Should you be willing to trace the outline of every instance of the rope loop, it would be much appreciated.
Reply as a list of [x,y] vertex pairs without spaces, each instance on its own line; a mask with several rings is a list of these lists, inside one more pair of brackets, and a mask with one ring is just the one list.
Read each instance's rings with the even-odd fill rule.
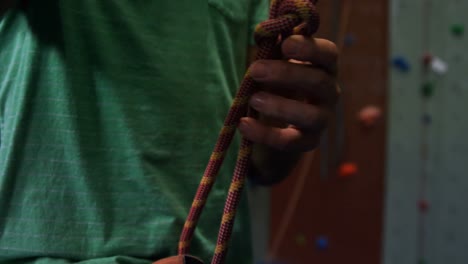
[[271,6],[270,19],[257,25],[255,32],[255,41],[260,48],[265,43],[276,43],[280,35],[284,39],[292,34],[299,34],[309,36],[313,34],[318,30],[320,19],[315,6],[316,0],[273,0]]

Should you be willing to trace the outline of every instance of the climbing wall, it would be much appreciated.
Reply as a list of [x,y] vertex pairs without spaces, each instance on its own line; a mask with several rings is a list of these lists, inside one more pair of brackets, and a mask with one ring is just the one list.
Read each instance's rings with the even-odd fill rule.
[[386,187],[386,207],[383,264],[464,264],[468,263],[468,207],[465,203],[468,199],[468,173],[465,167],[468,162],[468,120],[466,113],[468,98],[468,39],[464,30],[468,23],[468,0],[417,0],[413,1],[401,0],[392,0],[390,5],[391,19],[391,49],[389,124]]

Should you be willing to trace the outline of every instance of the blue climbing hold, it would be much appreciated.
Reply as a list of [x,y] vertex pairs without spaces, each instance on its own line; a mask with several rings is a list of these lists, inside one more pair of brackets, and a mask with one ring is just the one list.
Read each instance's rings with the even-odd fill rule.
[[325,250],[328,249],[329,245],[329,241],[327,237],[323,236],[319,236],[321,237],[318,237],[316,241],[316,245],[317,249],[321,250]]
[[356,39],[354,35],[350,33],[346,34],[346,35],[344,39],[344,45],[347,47],[354,45],[356,43]]
[[406,58],[399,56],[397,56],[392,59],[392,64],[394,67],[402,72],[407,72],[409,71],[411,67],[410,64]]
[[427,114],[424,114],[422,120],[422,121],[424,125],[428,125],[432,124],[432,119],[431,115]]

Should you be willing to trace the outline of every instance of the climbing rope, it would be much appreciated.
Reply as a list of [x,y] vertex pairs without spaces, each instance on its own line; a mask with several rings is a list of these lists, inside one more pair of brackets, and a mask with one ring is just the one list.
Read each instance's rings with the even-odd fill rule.
[[[220,168],[222,164],[239,122],[240,118],[247,115],[249,97],[258,90],[257,84],[250,76],[248,70],[235,97],[224,123],[194,199],[180,238],[178,251],[179,255],[187,255],[189,250],[196,226]],[[308,37],[317,31],[319,24],[319,16],[315,7],[316,0],[272,0],[269,19],[258,25],[255,31],[255,39],[259,48],[257,53],[256,60],[263,59],[274,59],[275,50],[280,39],[284,39],[292,34],[300,34]],[[212,264],[220,264],[224,262],[227,253],[228,245],[232,232],[235,216],[248,170],[253,143],[246,139],[242,138],[235,169],[225,205],[217,242]]]

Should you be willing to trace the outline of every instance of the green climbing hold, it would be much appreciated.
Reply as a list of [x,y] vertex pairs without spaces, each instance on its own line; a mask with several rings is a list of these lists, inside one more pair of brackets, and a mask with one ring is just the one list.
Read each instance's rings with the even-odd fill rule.
[[454,24],[453,26],[452,24],[452,28],[451,30],[454,36],[461,37],[464,33],[464,25],[460,24]]
[[300,246],[305,246],[307,242],[307,240],[305,236],[306,235],[301,234],[297,234],[296,237],[296,244]]
[[426,82],[422,87],[422,95],[427,98],[432,97],[434,93],[434,84],[430,82]]
[[427,263],[424,259],[420,259],[422,260],[419,260],[418,264],[427,264]]

